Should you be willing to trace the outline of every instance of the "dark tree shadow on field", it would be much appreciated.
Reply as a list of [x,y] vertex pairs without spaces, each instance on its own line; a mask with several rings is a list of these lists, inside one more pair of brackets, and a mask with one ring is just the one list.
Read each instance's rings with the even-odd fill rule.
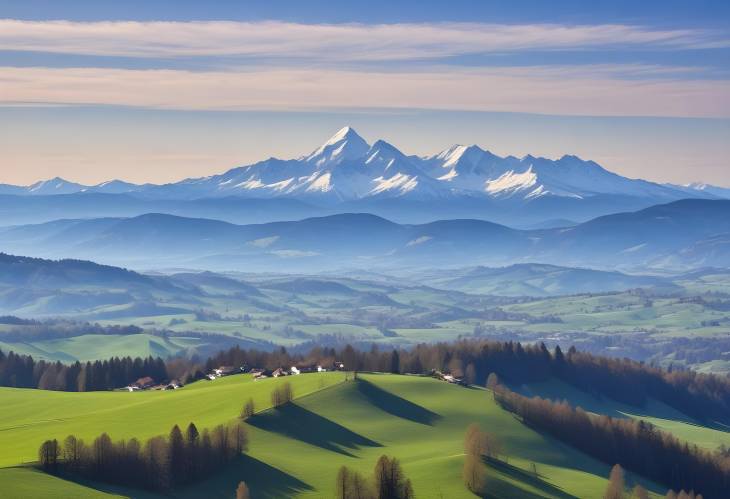
[[[72,482],[99,492],[137,499],[158,499],[164,496],[160,493],[156,493],[148,490],[107,483],[88,479],[76,475],[65,473],[60,473],[53,476],[62,480]],[[2,497],[1,492],[0,497]]]
[[259,499],[279,499],[285,497],[293,497],[302,492],[312,491],[313,487],[299,479],[249,455],[244,454],[238,459],[223,468],[220,473],[213,476],[209,479],[173,493],[173,497],[184,499],[215,498],[228,499],[235,496],[235,491],[240,481],[245,481],[250,490],[252,497]]
[[208,477],[187,486],[163,492],[157,492],[88,480],[64,474],[54,476],[77,483],[101,492],[137,499],[158,499],[165,498],[188,499],[229,499],[235,495],[235,491],[240,481],[245,481],[251,492],[252,497],[259,499],[279,499],[285,497],[292,497],[302,492],[313,491],[313,487],[299,479],[248,455],[242,454],[239,458],[212,472]]
[[371,404],[392,415],[418,423],[426,425],[432,425],[442,416],[423,407],[391,393],[366,380],[359,378],[357,381],[357,388],[362,395],[366,397]]
[[352,431],[347,428],[308,410],[294,403],[288,403],[282,406],[255,415],[247,420],[248,424],[264,430],[277,433],[335,452],[349,456],[355,457],[345,449],[353,450],[363,446],[374,447],[381,447],[381,444]]
[[[544,480],[539,473],[536,475],[502,461],[492,458],[486,458],[485,460],[492,472],[487,480],[487,493],[483,497],[490,498],[496,498],[519,497],[528,499],[537,498],[543,498],[547,496],[557,497],[563,499],[577,499],[577,497],[570,494]],[[516,481],[531,486],[544,494],[537,494],[517,487],[513,484],[502,478],[502,475]]]

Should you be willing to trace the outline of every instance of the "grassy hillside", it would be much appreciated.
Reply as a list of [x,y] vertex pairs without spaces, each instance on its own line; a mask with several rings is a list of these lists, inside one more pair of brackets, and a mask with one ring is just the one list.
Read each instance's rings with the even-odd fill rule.
[[556,401],[568,400],[573,406],[579,406],[590,412],[607,415],[616,418],[629,418],[642,419],[654,425],[660,429],[673,434],[680,439],[690,442],[710,450],[714,450],[722,444],[730,447],[730,426],[718,422],[714,423],[702,423],[654,399],[649,399],[645,407],[637,407],[620,403],[610,399],[594,396],[568,384],[557,380],[551,380],[546,382],[534,383],[520,387],[516,390],[526,396],[538,396]]
[[[235,376],[211,381],[204,381],[192,384],[179,391],[148,391],[136,393],[120,392],[89,392],[79,393],[0,388],[0,395],[5,407],[0,416],[0,446],[3,450],[0,460],[1,467],[35,459],[38,446],[45,438],[62,438],[71,433],[84,438],[91,438],[105,431],[115,438],[144,438],[169,432],[173,424],[186,425],[193,420],[199,427],[209,427],[232,419],[237,416],[248,397],[253,397],[258,407],[267,407],[272,386],[281,381],[275,378],[256,383],[248,376]],[[291,378],[296,396],[302,396],[341,381],[345,374],[334,372]]]
[[183,353],[187,348],[194,347],[200,348],[205,342],[196,338],[187,338],[183,336],[167,338],[146,334],[114,335],[97,335],[92,334],[72,337],[21,343],[17,342],[11,343],[0,342],[0,349],[7,351],[13,350],[17,353],[31,355],[35,358],[42,359],[59,360],[63,362],[73,362],[77,360],[82,362],[110,358],[116,356],[145,357],[151,356],[165,358]]
[[[246,480],[256,498],[300,497],[305,498],[331,497],[336,470],[342,463],[369,474],[378,456],[385,453],[400,458],[419,498],[474,498],[462,485],[463,437],[466,426],[473,421],[502,439],[508,459],[489,466],[489,487],[495,497],[601,497],[609,467],[526,427],[494,403],[488,391],[454,386],[428,378],[387,375],[362,375],[359,381],[346,381],[343,373],[326,373],[289,378],[298,397],[293,405],[262,411],[248,422],[251,438],[249,454],[209,480],[175,494],[181,497],[230,497],[238,481]],[[106,430],[113,438],[145,437],[167,432],[173,423],[186,424],[192,420],[201,428],[233,419],[248,396],[253,396],[259,408],[266,409],[271,388],[282,379],[254,382],[247,376],[237,376],[209,382],[200,382],[175,392],[111,393],[61,393],[30,390],[2,389],[0,395],[9,409],[0,413],[0,467],[0,489],[18,497],[43,497],[52,483],[57,497],[107,497],[106,492],[143,498],[151,495],[92,483],[77,494],[79,485],[48,476],[37,478],[34,471],[10,467],[34,459],[38,444],[47,437],[64,438],[69,432],[88,439]],[[658,493],[662,488],[644,483]],[[534,462],[538,475],[531,472]]]

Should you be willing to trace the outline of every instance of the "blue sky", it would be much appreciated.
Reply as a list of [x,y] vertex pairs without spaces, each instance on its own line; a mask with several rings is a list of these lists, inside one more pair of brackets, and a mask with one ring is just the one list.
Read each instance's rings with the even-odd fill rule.
[[593,159],[619,174],[665,182],[730,184],[730,2],[675,1],[607,2],[561,1],[341,2],[45,1],[0,2],[0,149],[0,182],[27,183],[57,175],[92,184],[115,177],[138,182],[162,182],[209,174],[274,155],[291,158],[308,152],[342,126],[353,125],[368,141],[383,137],[408,153],[431,154],[454,143],[476,143],[499,154],[560,156],[569,153]]

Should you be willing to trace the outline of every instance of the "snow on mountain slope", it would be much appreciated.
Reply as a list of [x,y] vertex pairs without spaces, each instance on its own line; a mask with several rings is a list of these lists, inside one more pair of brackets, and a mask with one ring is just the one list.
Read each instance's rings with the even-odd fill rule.
[[420,198],[434,198],[446,196],[450,193],[450,187],[444,186],[437,180],[430,177],[413,164],[412,160],[392,145],[382,140],[378,140],[370,149],[366,156],[365,164],[368,175],[372,177],[375,184],[367,194],[373,196],[378,195],[403,196],[407,195]]
[[452,198],[523,201],[558,198],[577,200],[607,196],[629,197],[655,203],[690,197],[709,198],[730,197],[730,189],[696,184],[685,186],[661,185],[643,180],[626,178],[606,170],[594,162],[567,155],[555,160],[528,155],[522,158],[498,156],[477,146],[455,145],[432,157],[406,156],[394,146],[380,139],[371,146],[352,127],[344,127],[311,153],[296,159],[285,160],[272,158],[249,165],[237,167],[220,174],[161,185],[136,185],[116,180],[93,186],[85,186],[57,178],[41,182],[25,187],[0,185],[0,194],[44,195],[82,192],[117,193],[136,193],[141,196],[162,199],[191,199],[233,196],[253,198],[293,197],[336,202],[389,198],[424,200]]
[[593,161],[585,161],[575,156],[566,155],[557,160],[535,157],[528,155],[520,159],[510,156],[503,158],[481,149],[477,146],[465,146],[457,145],[434,156],[422,158],[425,171],[436,178],[464,190],[477,191],[493,197],[531,199],[548,195],[579,198],[601,194],[656,197],[662,199],[674,199],[682,196],[676,189],[641,180],[628,179],[608,171]]
[[298,183],[290,192],[296,195],[311,196],[328,195],[338,200],[343,201],[377,196],[386,197],[399,197],[407,195],[412,198],[437,197],[444,190],[440,184],[415,167],[405,155],[393,146],[381,140],[364,150],[365,142],[350,128],[342,130],[305,160],[308,165],[314,164],[317,170],[308,177],[299,179]]
[[436,197],[449,190],[414,166],[409,158],[393,146],[383,141],[377,141],[372,147],[350,127],[345,127],[309,155],[293,160],[283,160],[272,158],[252,165],[235,168],[220,175],[188,180],[149,189],[147,193],[174,193],[186,197],[201,197],[231,195],[243,195],[255,197],[277,197],[286,196],[327,199],[342,201],[378,196],[383,197],[398,197],[406,195],[414,197]]
[[414,158],[415,162],[420,162],[424,171],[433,177],[450,185],[455,188],[472,191],[485,192],[487,180],[494,180],[517,167],[515,157],[501,158],[474,145],[470,146],[455,145],[434,156],[422,158]]
[[370,148],[369,144],[350,127],[348,126],[340,130],[305,159],[309,163],[314,163],[318,168],[322,168],[335,165],[347,160],[353,160],[362,158]]
[[506,172],[499,177],[493,180],[487,180],[485,183],[485,191],[494,196],[499,196],[508,197],[513,195],[522,194],[526,198],[538,197],[547,193],[542,185],[537,185],[537,176],[532,170],[531,166],[523,173],[515,173],[513,170]]
[[719,198],[730,199],[730,188],[715,186],[703,183],[690,183],[685,185],[665,184],[669,188],[680,190],[694,196],[703,195],[707,195],[710,197],[715,197]]
[[56,177],[52,179],[40,181],[28,186],[27,193],[33,195],[44,195],[69,194],[79,192],[85,188],[85,186],[75,183],[67,181],[59,177]]
[[576,156],[566,155],[555,161],[544,158],[536,158],[529,155],[521,160],[522,165],[529,165],[534,170],[538,177],[538,181],[547,191],[560,196],[578,196],[582,197],[600,194],[613,194],[618,195],[672,199],[676,198],[677,192],[660,185],[642,180],[626,178],[608,171],[593,161],[586,161]]

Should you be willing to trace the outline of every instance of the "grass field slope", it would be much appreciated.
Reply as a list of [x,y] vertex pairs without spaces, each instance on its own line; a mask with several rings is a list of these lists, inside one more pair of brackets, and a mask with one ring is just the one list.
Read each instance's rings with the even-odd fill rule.
[[[528,428],[495,404],[489,391],[450,385],[430,378],[392,375],[360,375],[356,381],[342,372],[289,377],[297,399],[291,404],[275,409],[268,408],[270,391],[283,379],[269,379],[255,382],[247,376],[234,376],[210,382],[200,382],[172,392],[142,392],[66,393],[32,390],[0,389],[5,408],[0,414],[0,489],[6,497],[47,497],[51,489],[54,497],[157,497],[148,493],[93,483],[80,484],[41,474],[19,465],[35,460],[37,447],[45,438],[64,438],[69,432],[88,440],[106,430],[114,439],[136,437],[141,438],[167,433],[172,424],[186,425],[193,420],[200,429],[234,419],[246,399],[253,396],[259,412],[247,422],[252,443],[247,455],[204,482],[173,493],[174,497],[232,497],[237,482],[246,480],[255,498],[333,498],[336,471],[342,464],[369,474],[378,456],[386,454],[400,458],[419,498],[474,498],[462,483],[464,429],[474,421],[503,440],[504,459],[488,463],[488,487],[493,497],[518,497],[589,498],[602,496],[610,467]],[[651,483],[641,482],[654,493],[664,493],[663,488]]]
[[698,421],[657,400],[649,398],[643,407],[639,407],[621,403],[606,397],[590,394],[562,381],[552,379],[548,381],[524,385],[516,388],[519,393],[529,397],[537,396],[559,402],[564,400],[591,413],[605,415],[615,418],[629,418],[640,419],[652,424],[661,430],[671,433],[678,438],[709,450],[714,451],[721,445],[730,446],[730,426],[727,422],[713,421]]

